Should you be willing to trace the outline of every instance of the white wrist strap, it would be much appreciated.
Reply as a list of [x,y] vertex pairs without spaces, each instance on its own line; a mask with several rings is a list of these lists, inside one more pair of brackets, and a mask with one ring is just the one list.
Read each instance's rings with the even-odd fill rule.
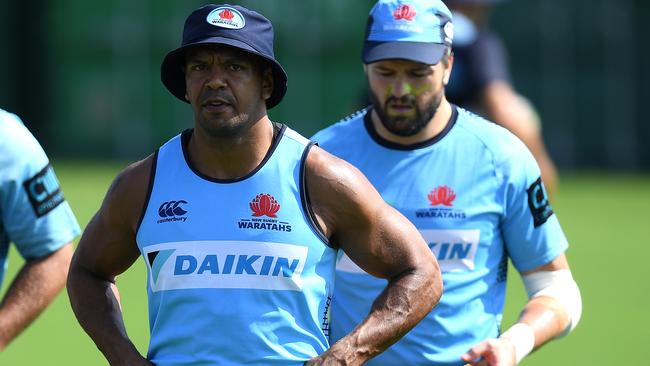
[[519,364],[521,360],[533,350],[535,342],[535,336],[533,328],[529,325],[524,323],[516,323],[500,336],[500,338],[506,338],[512,342],[515,348],[516,364]]

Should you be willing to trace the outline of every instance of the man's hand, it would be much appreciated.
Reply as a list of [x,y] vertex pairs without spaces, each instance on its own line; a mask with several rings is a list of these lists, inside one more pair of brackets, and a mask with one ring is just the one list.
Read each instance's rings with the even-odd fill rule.
[[496,339],[488,339],[474,346],[467,352],[461,356],[461,359],[468,363],[464,366],[512,366],[516,365],[514,344],[508,338],[500,338]]

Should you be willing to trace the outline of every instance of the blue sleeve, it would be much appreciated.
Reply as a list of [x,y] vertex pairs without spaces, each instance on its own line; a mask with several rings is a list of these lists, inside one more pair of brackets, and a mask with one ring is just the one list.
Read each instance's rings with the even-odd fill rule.
[[0,111],[0,135],[4,136],[0,144],[0,164],[3,168],[0,172],[0,214],[4,231],[24,258],[38,258],[48,255],[74,239],[80,232],[79,226],[68,204],[65,200],[56,176],[41,146],[16,116]]
[[542,181],[540,177],[540,171],[532,155],[524,145],[513,136],[514,143],[509,147],[515,150],[502,165],[505,188],[504,195],[504,217],[502,223],[502,228],[508,253],[515,267],[521,272],[528,271],[550,262],[568,248],[568,243],[557,218],[551,207]]

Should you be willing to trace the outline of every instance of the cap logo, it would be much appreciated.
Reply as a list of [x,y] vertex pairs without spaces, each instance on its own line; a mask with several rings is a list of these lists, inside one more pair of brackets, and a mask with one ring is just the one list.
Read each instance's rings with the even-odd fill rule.
[[231,29],[242,29],[245,25],[245,20],[242,14],[237,10],[231,7],[218,7],[209,13],[206,19],[207,22],[215,26]]
[[444,26],[443,30],[445,39],[444,40],[445,42],[451,44],[454,36],[454,27],[452,22],[447,22]]
[[414,8],[408,5],[401,5],[393,12],[393,16],[395,20],[403,20],[412,21],[416,14],[416,12]]

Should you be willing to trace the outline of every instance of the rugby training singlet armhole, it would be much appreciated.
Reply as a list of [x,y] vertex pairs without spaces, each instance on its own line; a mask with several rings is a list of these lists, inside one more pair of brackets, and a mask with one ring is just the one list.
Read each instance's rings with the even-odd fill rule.
[[240,182],[249,178],[256,174],[263,167],[272,156],[284,135],[287,126],[281,123],[278,131],[277,126],[273,125],[274,133],[274,138],[270,147],[263,159],[256,168],[244,176],[233,179],[220,179],[208,176],[196,169],[189,154],[188,145],[194,129],[188,129],[182,132],[181,137],[181,145],[183,156],[187,165],[195,175],[203,179],[211,182],[224,184]]
[[152,167],[151,166],[149,181],[147,191],[138,223],[135,231],[136,237],[138,232],[148,208],[149,203],[153,188],[156,172],[159,149],[156,149],[153,156]]
[[307,187],[306,180],[306,164],[308,153],[315,144],[312,140],[305,148],[300,163],[300,183],[299,181],[301,201],[307,222],[319,239],[327,246],[336,250],[336,248],[332,246],[319,223],[312,209]]

